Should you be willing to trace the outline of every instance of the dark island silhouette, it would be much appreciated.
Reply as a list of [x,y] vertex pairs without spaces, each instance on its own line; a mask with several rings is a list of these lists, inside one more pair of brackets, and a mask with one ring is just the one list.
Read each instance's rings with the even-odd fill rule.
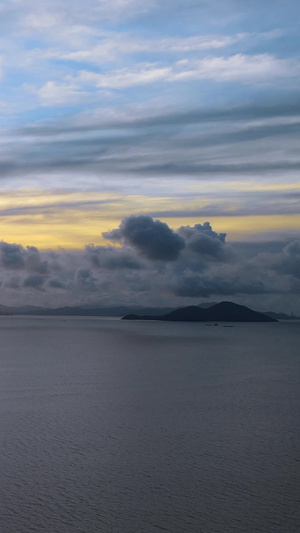
[[157,315],[142,315],[130,314],[126,315],[121,319],[128,320],[148,320],[171,321],[200,322],[278,322],[275,318],[266,315],[255,311],[245,306],[239,305],[232,302],[223,301],[206,309],[196,306],[191,306],[178,309],[161,316]]

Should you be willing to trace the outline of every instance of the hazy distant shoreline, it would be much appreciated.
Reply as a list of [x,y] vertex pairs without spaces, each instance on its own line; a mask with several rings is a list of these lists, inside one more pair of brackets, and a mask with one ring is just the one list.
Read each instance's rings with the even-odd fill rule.
[[[177,308],[171,307],[159,307],[129,306],[95,307],[76,306],[72,307],[48,308],[33,306],[19,306],[13,307],[5,306],[0,304],[0,316],[45,316],[49,317],[53,316],[70,317],[99,317],[122,318],[127,315],[137,315],[145,317],[145,320],[149,320],[149,316],[156,320],[160,320],[163,315],[177,311],[185,307]],[[264,311],[260,313],[276,320],[298,320],[300,317],[291,315],[285,313],[269,311]],[[216,302],[211,302],[192,307],[199,307],[199,309],[208,309],[216,304]]]

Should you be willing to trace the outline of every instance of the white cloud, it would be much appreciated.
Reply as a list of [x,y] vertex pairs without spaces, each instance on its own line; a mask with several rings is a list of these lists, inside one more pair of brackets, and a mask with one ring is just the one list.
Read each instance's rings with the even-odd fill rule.
[[109,88],[116,89],[145,84],[150,84],[159,81],[172,82],[190,80],[212,80],[220,82],[266,83],[277,78],[293,77],[299,75],[300,71],[299,63],[288,60],[279,59],[269,54],[251,55],[236,54],[228,57],[206,57],[200,60],[191,60],[187,59],[181,60],[169,66],[162,66],[158,63],[142,64],[133,69],[125,68],[101,74],[84,70],[80,71],[76,81],[86,85],[92,85],[99,88]]
[[[152,6],[156,4],[156,0],[85,0],[84,3],[78,0],[52,0],[51,2],[47,0],[36,2],[32,2],[32,0],[23,0],[17,3],[13,0],[7,0],[7,4],[6,9],[18,17],[19,13],[22,17],[22,21],[26,20],[27,26],[33,29],[42,26],[49,27],[56,18],[63,19],[71,24],[79,24],[77,23],[92,24],[105,20],[112,21],[117,21],[121,18],[122,20],[135,17],[142,13],[146,13]],[[38,20],[41,16],[41,22]]]
[[155,39],[151,40],[147,39],[138,39],[133,37],[120,34],[111,34],[98,40],[96,46],[90,46],[85,49],[64,53],[64,52],[52,50],[53,57],[79,62],[84,61],[97,64],[103,61],[119,60],[120,55],[132,54],[144,52],[155,54],[173,53],[173,54],[194,52],[212,49],[218,49],[223,48],[244,39],[246,35],[241,34],[234,36],[219,35],[211,36],[206,36],[198,35],[186,38],[173,38]]
[[210,79],[218,81],[225,81],[250,82],[254,83],[263,81],[267,82],[271,78],[279,78],[285,76],[293,76],[300,73],[299,63],[294,64],[288,60],[279,59],[269,54],[249,55],[237,54],[229,57],[209,57],[196,61],[178,62],[179,72],[174,74],[173,80],[180,79]]
[[85,99],[89,97],[89,93],[86,93],[78,89],[77,85],[70,83],[65,83],[59,84],[54,81],[47,81],[38,91],[38,96],[43,105],[61,105],[72,104],[75,102],[81,101],[84,97]]
[[45,11],[37,11],[33,12],[26,17],[23,22],[24,26],[32,29],[33,30],[43,31],[44,30],[56,26],[61,22],[60,18],[58,14]]
[[110,74],[99,74],[87,71],[80,71],[78,80],[85,85],[93,85],[99,88],[125,88],[137,85],[149,84],[154,82],[168,80],[172,73],[171,67],[160,67],[153,65],[144,65],[139,69],[133,70],[126,68],[115,71]]

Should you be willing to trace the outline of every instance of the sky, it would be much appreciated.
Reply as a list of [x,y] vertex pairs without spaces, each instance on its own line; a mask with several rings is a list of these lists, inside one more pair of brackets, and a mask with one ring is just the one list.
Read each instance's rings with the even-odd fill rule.
[[190,305],[209,300],[231,300],[257,308],[300,313],[300,156],[299,143],[300,121],[300,36],[298,26],[300,7],[298,0],[249,1],[239,0],[80,0],[0,0],[0,225],[0,303],[6,305],[110,305],[131,304],[169,306]]

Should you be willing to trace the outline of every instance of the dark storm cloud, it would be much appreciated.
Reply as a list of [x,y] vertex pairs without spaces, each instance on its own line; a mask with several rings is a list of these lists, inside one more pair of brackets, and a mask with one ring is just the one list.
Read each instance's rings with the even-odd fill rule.
[[86,252],[88,260],[90,261],[93,267],[98,268],[102,268],[112,270],[127,269],[136,270],[143,268],[142,262],[138,261],[135,255],[131,249],[120,249],[112,247],[97,246],[90,245],[86,247]]
[[288,273],[290,273],[297,277],[300,277],[300,241],[294,241],[285,246],[283,250],[283,254],[284,258],[288,264]]
[[152,217],[145,215],[133,215],[124,219],[118,229],[103,234],[104,238],[114,241],[123,242],[135,247],[140,254],[151,260],[166,261],[173,261],[177,259],[181,251],[185,245],[184,239],[170,229],[168,225],[158,220],[153,220]]
[[58,289],[62,289],[62,290],[66,289],[66,287],[64,283],[60,280],[57,278],[53,278],[49,279],[48,283],[51,288]]
[[47,274],[48,272],[48,262],[42,259],[38,250],[36,247],[30,246],[31,247],[27,247],[26,262],[26,269],[32,271],[37,272],[41,274]]
[[93,275],[92,271],[87,268],[80,268],[76,271],[75,276],[75,280],[78,285],[85,291],[94,291],[96,288],[96,281]]
[[233,243],[234,248],[241,260],[249,260],[263,253],[269,253],[272,255],[281,253],[283,249],[286,245],[286,241],[269,241],[247,242],[237,241]]
[[284,247],[281,255],[279,259],[278,263],[275,267],[278,272],[283,274],[287,274],[300,279],[300,241],[293,241]]
[[[74,270],[74,267],[77,263],[76,255],[71,253],[67,254],[63,252],[59,253],[51,251],[45,252],[40,252],[35,246],[29,246],[25,248],[20,245],[7,243],[2,241],[0,244],[0,272],[4,280],[4,286],[8,289],[20,291],[22,293],[23,288],[41,291],[46,291],[46,282],[49,288],[64,288],[64,279],[66,272],[70,272],[70,264]],[[18,270],[18,275],[12,273]],[[82,257],[79,262],[82,264]],[[58,274],[63,278],[59,279]]]
[[0,245],[0,256],[1,262],[4,268],[11,269],[21,269],[25,267],[23,248],[16,244],[12,244],[1,242]]
[[30,246],[24,248],[20,245],[16,244],[12,244],[6,243],[2,241],[0,244],[0,261],[3,267],[7,269],[11,269],[26,270],[30,272],[34,272],[42,274],[46,274],[48,271],[48,263],[46,260],[42,259],[39,251],[36,247]]
[[202,297],[206,298],[217,295],[222,296],[239,295],[282,294],[290,292],[292,285],[292,277],[279,274],[274,264],[282,258],[283,252],[276,254],[271,254],[273,262],[269,258],[262,263],[258,256],[252,257],[248,260],[242,259],[236,252],[231,255],[231,260],[225,260],[218,263],[209,264],[208,262],[203,264],[203,268],[198,271],[192,268],[191,264],[182,265],[182,270],[169,275],[170,285],[170,290],[175,294],[182,297],[197,298]]
[[259,267],[264,268],[271,269],[278,273],[282,275],[287,275],[291,276],[295,278],[300,278],[300,241],[292,241],[282,248],[282,252],[277,254],[265,253],[261,253],[254,259],[251,261],[259,265]]
[[262,294],[270,292],[262,281],[258,282],[236,279],[227,279],[221,276],[212,278],[206,276],[194,275],[187,275],[177,281],[172,288],[174,292],[177,296],[196,298],[203,297],[207,298],[213,295],[227,296],[239,294],[249,295],[256,294]]
[[24,287],[29,287],[35,289],[41,289],[45,281],[45,277],[40,274],[34,274],[25,278],[24,283]]
[[205,222],[204,224],[196,224],[194,227],[186,226],[179,228],[178,233],[185,241],[188,249],[198,254],[212,256],[216,258],[224,257],[224,249],[226,234],[224,233],[216,233],[212,228],[209,222]]
[[0,247],[0,272],[2,296],[6,296],[8,304],[13,293],[33,304],[43,304],[44,298],[54,306],[99,302],[111,305],[124,303],[184,306],[200,298],[232,296],[241,297],[285,295],[286,300],[300,293],[300,240],[285,243],[227,243],[225,233],[217,233],[208,221],[191,226],[182,226],[176,231],[171,230],[167,224],[144,215],[125,218],[119,227],[106,234],[106,238],[117,241],[118,247],[89,245],[81,252],[41,252],[35,247],[27,247],[1,242]]
[[20,276],[12,276],[5,280],[5,287],[13,289],[19,289],[21,286],[21,280]]

